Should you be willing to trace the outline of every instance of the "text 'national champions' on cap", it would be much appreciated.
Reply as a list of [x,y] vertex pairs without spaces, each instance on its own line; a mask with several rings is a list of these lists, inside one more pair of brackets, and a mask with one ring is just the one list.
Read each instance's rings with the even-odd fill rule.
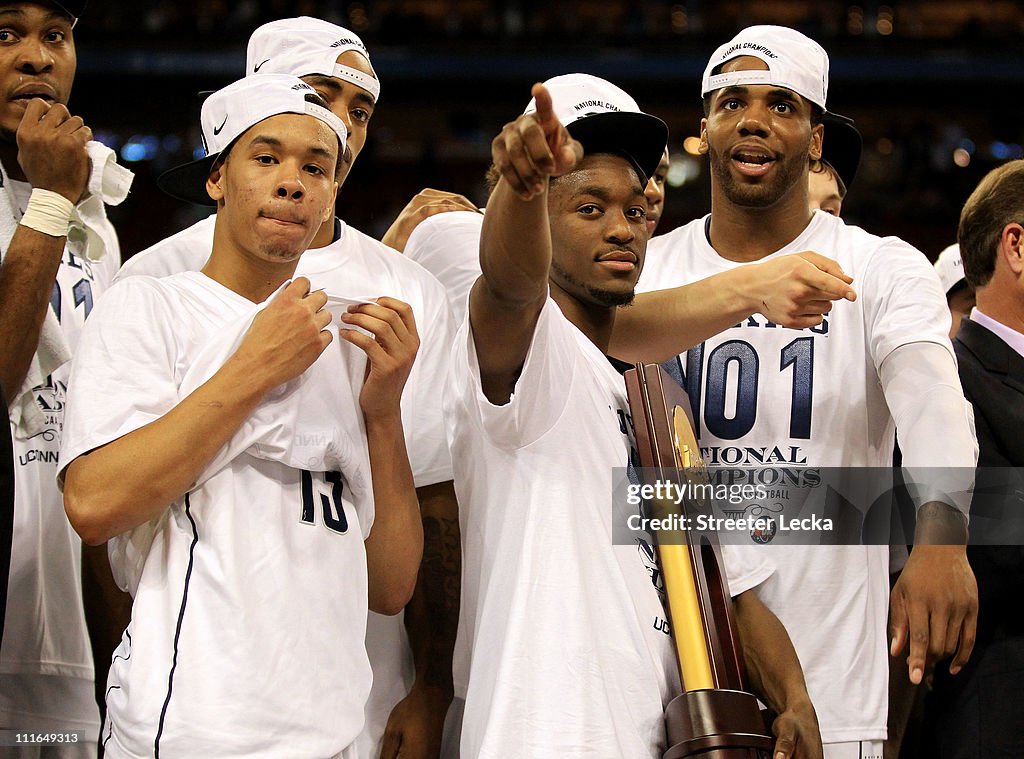
[[[661,160],[667,143],[668,129],[662,120],[641,111],[635,100],[619,87],[601,78],[586,74],[575,73],[553,77],[543,83],[551,96],[554,114],[567,129],[572,137],[581,143],[585,152],[592,153],[609,152],[624,156],[634,165],[644,182],[652,176]],[[532,99],[523,113],[533,113],[536,109],[536,103]]]
[[[816,42],[796,30],[780,26],[760,25],[746,28],[731,40],[718,48],[708,61],[702,80],[701,97],[719,88],[749,84],[769,84],[791,90],[825,110],[828,89],[829,61],[826,51]],[[741,56],[752,56],[767,64],[768,70],[747,70],[716,73],[728,61]]]

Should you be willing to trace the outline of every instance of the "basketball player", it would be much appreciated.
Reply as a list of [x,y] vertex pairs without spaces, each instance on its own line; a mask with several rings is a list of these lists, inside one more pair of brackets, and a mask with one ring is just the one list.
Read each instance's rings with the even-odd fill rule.
[[[479,273],[476,263],[475,240],[470,247],[474,248],[471,266],[463,285],[459,283],[461,277],[453,272],[450,277],[445,272],[455,261],[432,261],[435,246],[417,239],[416,244],[407,250],[408,241],[418,227],[435,215],[456,211],[465,211],[471,213],[483,213],[469,199],[459,194],[426,187],[409,201],[382,239],[385,244],[407,255],[423,265],[448,287],[449,296],[458,301],[458,293],[466,294]],[[645,196],[648,200],[647,225],[651,236],[654,232],[661,216],[665,199],[665,184],[669,167],[669,155],[667,147],[661,161],[645,188]],[[470,221],[468,217],[446,217],[432,224],[431,235],[453,232],[461,239],[470,239],[470,234],[463,235],[454,231],[465,224],[467,232],[475,225],[479,226],[480,220]],[[457,316],[465,310],[452,303],[457,325],[462,322]],[[454,225],[454,229],[448,229],[448,221]],[[439,247],[447,244],[438,242]]]
[[[366,141],[369,123],[380,95],[380,84],[370,62],[369,54],[360,38],[348,29],[312,17],[296,17],[269,22],[256,29],[251,36],[247,48],[245,76],[271,73],[285,73],[298,76],[316,89],[337,116],[345,123],[349,136],[346,152],[339,165],[338,183],[342,185]],[[214,220],[212,216],[142,251],[128,259],[117,274],[117,280],[136,274],[155,276],[199,270],[209,256]],[[333,219],[319,233],[314,242],[314,247],[322,247],[330,242],[335,232]],[[209,198],[197,194],[185,200],[209,205]]]
[[[436,755],[451,690],[451,659],[458,613],[459,545],[457,509],[438,393],[454,331],[442,287],[421,268],[334,216],[314,236],[310,252],[299,260],[297,273],[308,277],[316,288],[364,299],[390,294],[411,305],[419,326],[421,346],[407,386],[403,408],[407,445],[426,529],[425,564],[417,591],[404,619],[369,614],[367,644],[374,675],[365,728],[358,741],[361,756],[391,758],[400,749]],[[303,17],[271,21],[252,32],[247,51],[246,76],[277,72],[300,76],[320,94],[348,129],[349,137],[337,179],[342,185],[365,144],[370,123],[381,89],[363,42],[351,31],[318,19]],[[213,223],[212,216],[134,256],[120,269],[118,280],[137,273],[158,276],[200,269],[211,251]],[[210,200],[201,189],[183,199],[207,205]]]
[[[657,757],[664,751],[663,706],[675,687],[669,638],[657,629],[664,610],[644,563],[633,546],[612,546],[607,504],[613,466],[625,466],[632,451],[623,379],[604,354],[618,304],[628,302],[643,260],[646,237],[644,185],[663,154],[666,132],[663,122],[641,113],[619,89],[597,79],[599,97],[587,97],[585,109],[576,109],[582,75],[568,75],[534,87],[535,103],[492,142],[492,157],[501,177],[489,202],[481,244],[482,275],[470,294],[470,315],[457,338],[446,401],[466,541],[464,597],[471,597],[472,656],[462,742],[462,757]],[[742,565],[728,563],[749,667],[762,694],[784,714],[776,724],[779,756],[821,756],[816,727],[785,632],[748,590],[771,569],[751,561]]]
[[[828,61],[825,50],[803,35],[784,27],[749,27],[713,54],[702,81],[706,117],[701,122],[701,151],[711,156],[712,214],[652,241],[643,289],[676,286],[795,251],[813,250],[836,260],[858,283],[859,299],[837,304],[821,325],[808,331],[792,331],[760,317],[746,319],[680,357],[681,375],[699,413],[699,437],[706,461],[763,446],[785,452],[786,465],[890,467],[895,429],[899,430],[905,466],[974,468],[976,447],[947,334],[948,317],[936,276],[922,254],[896,238],[878,238],[829,216],[808,211],[807,161],[821,158],[821,114],[826,104]],[[786,625],[807,674],[808,688],[820,720],[827,757],[880,757],[886,726],[886,614],[888,550],[885,546],[783,546],[771,553],[779,569],[757,592]],[[962,545],[930,545],[966,537],[963,516],[945,504],[932,502],[919,509],[916,546],[892,594],[893,656],[909,643],[908,673],[913,683],[921,682],[927,662],[954,651],[953,672],[963,666],[973,645],[978,593]],[[941,527],[949,529],[937,540],[930,531]]]
[[[55,479],[70,354],[77,348],[79,332],[95,301],[109,284],[121,258],[117,239],[99,197],[85,202],[87,191],[96,194],[90,157],[104,151],[80,117],[71,115],[66,107],[76,71],[75,23],[86,3],[64,0],[57,2],[0,2],[0,91],[0,258],[0,382],[5,388],[11,425],[16,492],[10,584],[5,583],[7,604],[6,625],[0,649],[0,729],[40,733],[77,731],[79,740],[72,745],[0,749],[5,756],[95,757],[99,724],[92,657],[82,598],[83,553],[80,541],[66,521]],[[106,564],[104,550],[84,551],[85,572]],[[99,243],[89,246],[81,236],[68,235],[72,217],[77,228],[90,227]],[[122,189],[126,192],[131,173],[124,172]]]
[[217,206],[212,254],[202,270],[163,278],[133,277],[117,284],[98,305],[72,370],[62,465],[67,516],[88,543],[112,539],[111,560],[118,578],[135,596],[132,620],[111,666],[103,740],[107,756],[354,756],[371,677],[364,646],[366,609],[395,614],[411,596],[421,556],[421,521],[405,450],[399,401],[419,341],[409,305],[388,297],[339,310],[342,325],[361,328],[337,330],[324,291],[312,291],[306,277],[292,278],[298,258],[334,211],[336,167],[345,150],[346,128],[311,87],[293,76],[268,74],[241,80],[211,95],[202,108],[203,136],[211,154],[165,175],[165,182],[185,195],[204,187]]

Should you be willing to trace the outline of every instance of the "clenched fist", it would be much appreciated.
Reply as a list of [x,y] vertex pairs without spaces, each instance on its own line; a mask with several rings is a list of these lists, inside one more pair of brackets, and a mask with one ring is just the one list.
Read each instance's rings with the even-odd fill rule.
[[77,203],[86,192],[90,171],[90,163],[86,146],[93,136],[92,131],[80,117],[71,115],[64,105],[57,103],[51,105],[41,98],[35,98],[28,103],[16,134],[19,151],[18,160],[27,180],[34,187],[58,193],[73,203]]

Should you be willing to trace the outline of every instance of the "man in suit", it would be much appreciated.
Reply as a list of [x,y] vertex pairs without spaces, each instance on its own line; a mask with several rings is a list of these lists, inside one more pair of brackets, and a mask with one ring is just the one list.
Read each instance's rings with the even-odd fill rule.
[[[975,500],[987,489],[997,485],[1004,505],[1019,516],[1024,508],[1024,484],[1016,470],[987,468],[1024,466],[1024,439],[1019,432],[1024,428],[1024,160],[1016,160],[994,170],[985,177],[967,201],[961,214],[958,237],[966,278],[976,291],[976,306],[963,321],[953,342],[965,395],[973,403],[980,456]],[[1024,674],[1024,611],[1019,603],[1024,590],[1024,546],[1014,545],[968,547],[968,556],[979,585],[979,617],[974,655],[957,678],[950,678],[941,666],[936,668],[934,690],[928,700],[927,734],[935,743],[928,757],[1019,757],[1020,737],[1024,731],[1024,701],[1020,689]]]

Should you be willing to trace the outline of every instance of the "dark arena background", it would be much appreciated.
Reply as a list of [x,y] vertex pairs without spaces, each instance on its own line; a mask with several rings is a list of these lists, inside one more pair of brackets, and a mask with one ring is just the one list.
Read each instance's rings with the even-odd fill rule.
[[741,28],[754,22],[793,25],[818,40],[831,56],[830,109],[854,118],[865,139],[861,170],[844,207],[844,218],[875,233],[901,235],[933,258],[954,239],[959,208],[979,179],[996,164],[1024,155],[1024,123],[1016,96],[1024,76],[1024,4],[1007,0],[897,0],[891,3],[789,0],[623,0],[604,2],[573,0],[364,0],[360,2],[177,0],[92,0],[76,31],[80,65],[71,106],[137,175],[131,197],[112,213],[126,257],[188,224],[198,212],[162,195],[153,181],[163,169],[190,158],[200,145],[198,126],[199,91],[215,89],[243,75],[246,37],[261,22],[294,15],[312,15],[344,25],[362,36],[382,83],[382,95],[364,151],[339,196],[340,215],[356,227],[379,237],[413,193],[427,186],[459,192],[482,204],[490,141],[527,103],[532,82],[577,70],[605,77],[632,93],[644,109],[666,120],[671,130],[672,171],[662,232],[709,211],[709,181],[705,159],[689,153],[700,119],[699,81],[707,55]]

